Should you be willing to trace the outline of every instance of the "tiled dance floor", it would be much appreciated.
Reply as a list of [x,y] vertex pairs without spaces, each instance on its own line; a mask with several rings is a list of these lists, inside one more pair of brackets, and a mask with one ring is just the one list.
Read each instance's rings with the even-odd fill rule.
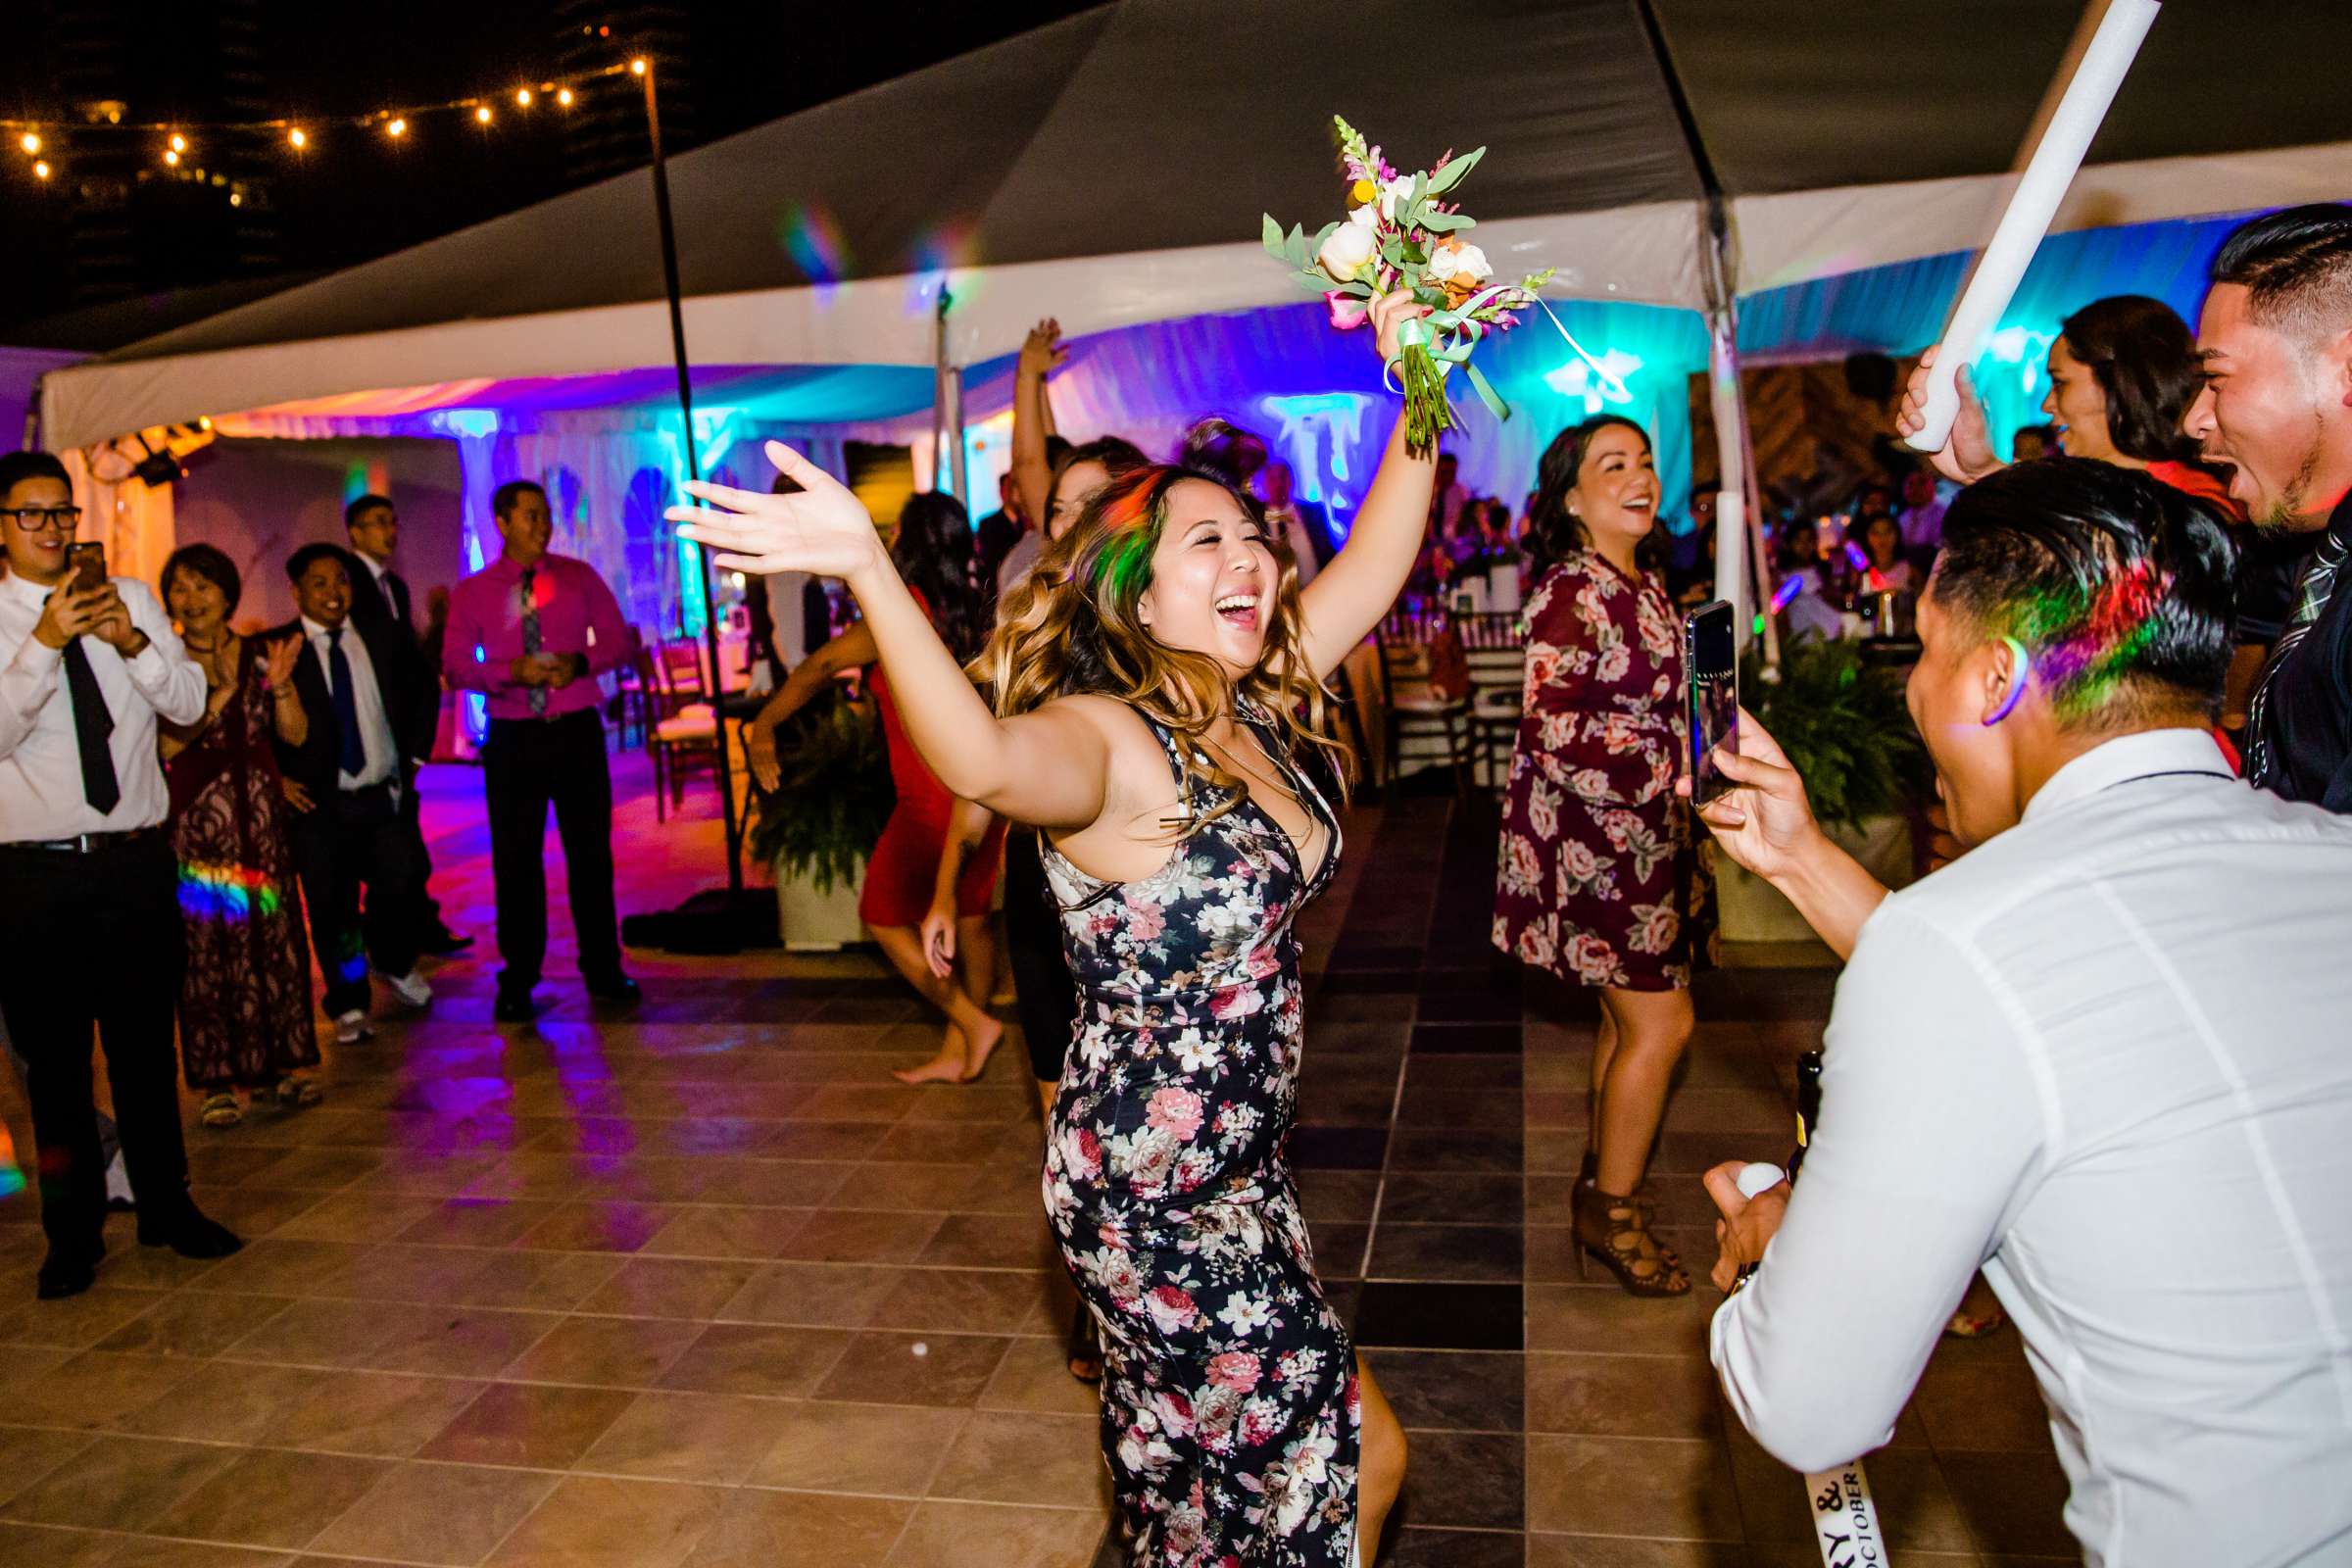
[[[443,966],[432,1010],[329,1058],[323,1106],[189,1137],[201,1202],[251,1239],[240,1257],[204,1265],[140,1250],[120,1218],[99,1289],[70,1304],[32,1301],[40,1244],[28,1194],[0,1209],[0,1565],[68,1568],[272,1568],[361,1562],[545,1568],[1077,1568],[1113,1563],[1090,1395],[1061,1371],[1058,1332],[1071,1306],[1038,1209],[1038,1113],[1014,1045],[976,1087],[902,1089],[883,1072],[930,1049],[913,1002],[868,958],[792,959],[769,954],[721,960],[631,956],[649,998],[633,1017],[596,1018],[564,978],[535,1027],[493,1028],[487,956]],[[1492,825],[1443,800],[1358,812],[1347,878],[1313,914],[1314,992],[1297,1161],[1323,1266],[1410,1434],[1412,1474],[1388,1561],[1433,1568],[1811,1563],[1799,1485],[1727,1420],[1702,1353],[1711,1290],[1680,1302],[1635,1302],[1580,1264],[1566,1227],[1590,1030],[1573,999],[1528,991],[1485,953]],[[2016,1563],[2063,1551],[2060,1477],[2014,1336],[1943,1348],[1873,1476],[1902,1564]],[[1829,995],[1822,971],[1738,969],[1710,978],[1694,1055],[1669,1115],[1657,1192],[1686,1258],[1711,1258],[1709,1211],[1692,1174],[1714,1159],[1784,1152],[1788,1061],[1816,1037]],[[624,910],[667,905],[708,880],[718,836],[707,813],[658,828],[633,756],[618,829]],[[472,775],[428,773],[442,898],[456,923],[489,936],[487,863]],[[20,1151],[30,1145],[14,1084],[0,1090]]]

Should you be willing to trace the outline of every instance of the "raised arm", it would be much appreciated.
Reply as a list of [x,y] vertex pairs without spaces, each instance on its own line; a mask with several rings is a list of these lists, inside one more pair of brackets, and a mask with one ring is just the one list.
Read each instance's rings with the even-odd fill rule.
[[842,671],[873,663],[878,656],[872,635],[861,620],[805,659],[745,727],[745,742],[750,764],[762,789],[773,791],[780,783],[780,764],[775,748],[776,731]]
[[764,573],[799,570],[844,579],[860,606],[864,624],[894,689],[910,740],[950,794],[978,803],[1010,819],[1056,831],[1083,829],[1101,817],[1107,790],[1109,752],[1103,731],[1079,703],[1057,703],[1031,713],[1001,720],[990,710],[898,575],[863,506],[839,482],[780,443],[769,442],[767,456],[805,488],[797,495],[774,496],[705,483],[688,483],[686,491],[710,505],[672,507],[666,514],[686,538],[731,553],[716,558],[720,567]]
[[1051,486],[1051,466],[1047,457],[1047,437],[1054,433],[1053,414],[1047,391],[1047,377],[1066,355],[1057,322],[1050,318],[1039,322],[1025,341],[1017,361],[1011,439],[1011,468],[1029,524],[1043,533]]
[[[1417,459],[1406,450],[1405,421],[1398,416],[1391,433],[1388,447],[1345,547],[1301,593],[1305,649],[1315,676],[1326,676],[1387,615],[1413,569],[1424,535],[1436,472],[1435,452]],[[1369,309],[1384,366],[1398,357],[1397,331],[1402,321],[1430,314],[1406,292],[1376,298]]]

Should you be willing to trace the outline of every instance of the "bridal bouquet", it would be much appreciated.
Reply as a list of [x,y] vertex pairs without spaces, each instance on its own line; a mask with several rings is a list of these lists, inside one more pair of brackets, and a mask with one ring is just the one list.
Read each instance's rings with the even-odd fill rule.
[[1460,237],[1475,221],[1445,199],[1483,157],[1484,146],[1456,159],[1448,155],[1428,171],[1400,176],[1346,120],[1333,121],[1348,187],[1348,216],[1309,237],[1296,224],[1287,231],[1269,215],[1263,219],[1264,245],[1269,254],[1291,266],[1299,284],[1325,297],[1335,325],[1345,329],[1363,324],[1370,297],[1405,288],[1434,314],[1407,323],[1398,359],[1389,367],[1405,396],[1408,450],[1424,455],[1453,423],[1443,382],[1455,366],[1462,367],[1475,392],[1499,420],[1509,417],[1508,408],[1468,357],[1489,329],[1507,330],[1553,274],[1549,269],[1514,283],[1496,283],[1483,251]]

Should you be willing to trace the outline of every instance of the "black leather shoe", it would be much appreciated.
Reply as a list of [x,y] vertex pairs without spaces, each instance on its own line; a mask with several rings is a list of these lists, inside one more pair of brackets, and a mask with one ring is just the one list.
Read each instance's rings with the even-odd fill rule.
[[53,1246],[37,1273],[36,1296],[41,1300],[65,1299],[83,1294],[94,1284],[97,1264],[104,1254],[104,1248],[101,1242],[93,1251],[76,1250],[61,1251]]
[[190,1205],[174,1220],[152,1225],[143,1220],[138,1228],[138,1242],[145,1247],[167,1247],[179,1255],[194,1259],[211,1259],[228,1256],[240,1250],[243,1245],[240,1238],[223,1226],[206,1216]]
[[428,956],[449,956],[470,948],[474,943],[474,937],[454,932],[444,927],[426,934],[419,944],[420,951]]
[[535,1016],[539,1006],[530,992],[500,990],[495,1003],[493,1014],[495,1021],[506,1023],[528,1022]]
[[602,1003],[624,1005],[632,1005],[642,1001],[642,989],[636,981],[624,974],[615,974],[586,980],[586,988],[591,997]]

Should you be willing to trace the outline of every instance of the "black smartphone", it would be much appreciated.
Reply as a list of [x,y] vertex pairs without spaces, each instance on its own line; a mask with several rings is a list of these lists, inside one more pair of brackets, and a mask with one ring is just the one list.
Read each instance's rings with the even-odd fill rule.
[[1716,601],[1689,613],[1684,620],[1684,647],[1689,702],[1689,718],[1693,805],[1704,805],[1727,793],[1734,785],[1714,764],[1712,754],[1717,746],[1736,752],[1738,741],[1738,690],[1735,611],[1730,602]]
[[88,592],[105,586],[109,579],[104,546],[96,542],[76,542],[68,547],[68,560],[73,572],[73,586],[76,592]]

